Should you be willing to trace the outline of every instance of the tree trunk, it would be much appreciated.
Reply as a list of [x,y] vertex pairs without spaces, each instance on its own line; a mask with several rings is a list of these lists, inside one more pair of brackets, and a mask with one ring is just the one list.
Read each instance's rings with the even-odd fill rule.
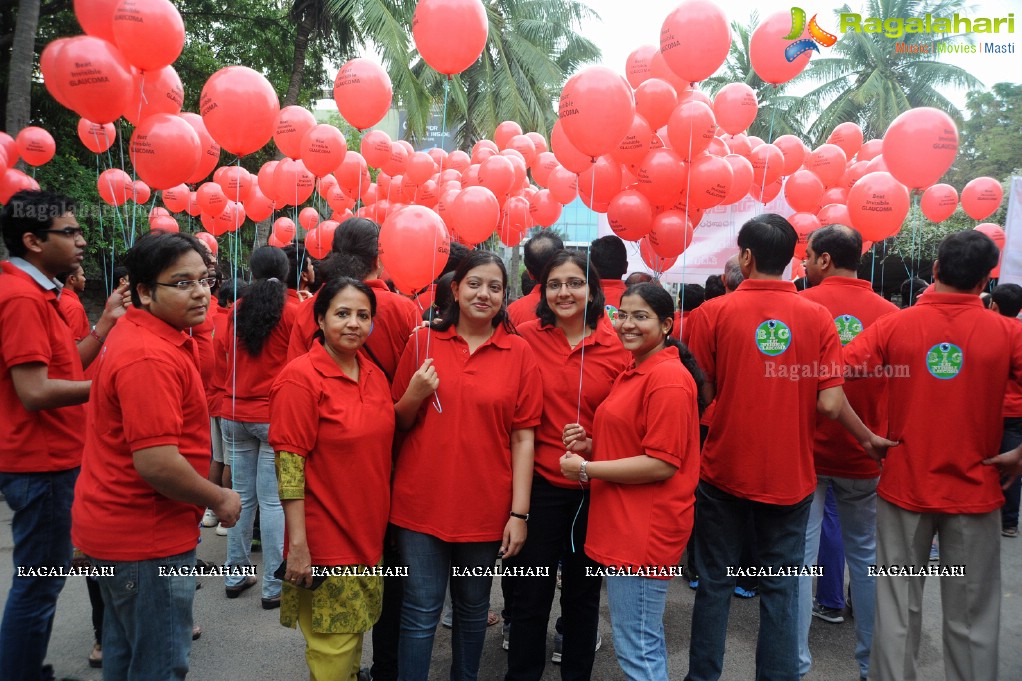
[[305,57],[312,32],[315,25],[315,15],[313,9],[307,9],[303,15],[302,20],[299,24],[295,41],[293,62],[289,86],[282,106],[289,106],[297,104],[305,66]]
[[31,105],[31,86],[34,61],[35,39],[39,22],[40,0],[19,0],[19,7],[16,22],[9,69],[5,127],[8,134],[15,138],[21,129],[27,126],[30,119]]
[[510,300],[517,300],[522,294],[520,269],[521,257],[521,245],[515,245],[512,250],[509,269],[509,292]]

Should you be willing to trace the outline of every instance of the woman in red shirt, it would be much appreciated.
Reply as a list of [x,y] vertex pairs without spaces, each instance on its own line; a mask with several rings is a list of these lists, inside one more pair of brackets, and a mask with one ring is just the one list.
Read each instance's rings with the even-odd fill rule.
[[300,626],[307,643],[306,656],[312,680],[357,678],[363,635],[379,619],[384,581],[377,568],[381,560],[390,499],[391,447],[394,431],[394,411],[388,383],[382,370],[359,351],[371,331],[377,300],[371,288],[359,280],[341,277],[326,283],[313,305],[319,333],[309,352],[288,364],[273,385],[270,398],[271,415],[270,440],[277,457],[280,493],[286,518],[287,548],[280,622],[288,627]]
[[605,303],[599,273],[578,252],[557,251],[537,283],[541,292],[537,319],[519,326],[518,331],[532,347],[543,378],[543,416],[536,433],[535,471],[532,482],[529,537],[520,554],[507,565],[545,569],[546,577],[507,577],[513,582],[510,606],[510,641],[506,681],[539,680],[545,665],[547,624],[555,591],[557,564],[564,556],[561,601],[563,639],[561,665],[563,677],[583,679],[591,677],[597,639],[601,578],[591,573],[596,566],[584,553],[589,512],[589,486],[565,480],[560,470],[560,459],[565,450],[562,440],[563,424],[578,421],[591,431],[593,414],[607,396],[615,379],[626,369],[631,357],[621,344],[605,314]]
[[[219,412],[226,464],[230,466],[233,487],[242,498],[242,517],[228,532],[227,566],[249,566],[255,514],[258,505],[264,568],[262,578],[262,608],[269,609],[279,607],[281,584],[272,574],[281,563],[284,537],[284,517],[278,494],[273,451],[269,444],[270,403],[269,394],[273,381],[284,367],[295,309],[287,303],[285,279],[289,268],[286,256],[280,249],[267,246],[254,251],[250,260],[253,281],[233,309],[228,322],[226,338],[230,339],[226,361],[225,391]],[[224,577],[227,598],[235,598],[256,583],[255,576],[231,575]]]
[[454,616],[452,679],[476,679],[488,620],[489,595],[497,557],[516,555],[525,541],[533,466],[534,429],[541,421],[542,387],[532,350],[509,326],[504,300],[508,275],[499,257],[487,251],[470,252],[455,271],[452,286],[454,300],[432,327],[419,329],[407,344],[392,385],[398,427],[407,431],[396,463],[390,521],[397,527],[397,544],[409,572],[405,585],[398,658],[399,678],[403,681],[424,681],[428,678],[436,625],[440,622],[446,588],[450,582]]
[[[633,365],[616,380],[608,396],[596,411],[590,440],[583,425],[572,423],[563,428],[563,443],[569,450],[561,459],[561,470],[568,480],[591,483],[592,497],[585,553],[605,567],[615,651],[627,679],[667,679],[667,650],[662,620],[669,581],[675,572],[691,531],[695,493],[699,470],[699,413],[698,390],[704,376],[686,347],[670,335],[675,310],[672,297],[657,284],[643,283],[629,287],[622,298],[615,323],[621,343],[632,355]],[[591,462],[578,455],[592,452]]]

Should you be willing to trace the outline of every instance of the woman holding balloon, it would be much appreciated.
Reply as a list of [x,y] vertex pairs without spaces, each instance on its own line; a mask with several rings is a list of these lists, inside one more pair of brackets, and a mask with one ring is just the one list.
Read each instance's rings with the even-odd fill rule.
[[615,379],[625,370],[630,358],[606,317],[599,273],[578,253],[562,250],[554,254],[539,280],[538,319],[519,326],[519,331],[533,349],[543,380],[543,414],[536,432],[535,472],[532,481],[529,540],[508,566],[546,568],[546,576],[514,579],[507,681],[541,678],[545,662],[547,625],[555,592],[558,561],[564,556],[561,598],[563,637],[561,668],[563,678],[581,679],[591,677],[597,639],[601,578],[590,573],[596,565],[584,554],[590,502],[588,485],[566,480],[559,469],[563,453],[562,430],[564,423],[579,422],[591,431],[594,411],[605,400]]
[[[673,298],[659,285],[644,282],[626,289],[615,322],[619,339],[632,356],[631,367],[617,378],[607,397],[596,410],[591,430],[576,422],[563,427],[563,444],[568,450],[559,463],[565,479],[591,484],[592,499],[585,550],[589,557],[619,574],[607,574],[607,587],[616,655],[627,679],[649,681],[667,679],[667,649],[662,618],[666,602],[667,589],[690,534],[699,469],[699,418],[698,387],[704,376],[685,346],[670,336],[674,312]],[[591,455],[591,461],[579,454]]]
[[526,539],[534,456],[534,428],[539,425],[542,408],[542,387],[532,350],[510,327],[504,302],[508,276],[500,257],[488,252],[473,251],[457,266],[451,287],[454,300],[431,327],[419,329],[406,346],[392,385],[398,428],[407,431],[396,462],[390,522],[397,527],[397,544],[409,572],[406,578],[398,654],[399,680],[424,681],[428,678],[435,631],[440,620],[448,581],[451,588],[454,616],[452,679],[477,678],[486,627],[495,558],[516,556]]

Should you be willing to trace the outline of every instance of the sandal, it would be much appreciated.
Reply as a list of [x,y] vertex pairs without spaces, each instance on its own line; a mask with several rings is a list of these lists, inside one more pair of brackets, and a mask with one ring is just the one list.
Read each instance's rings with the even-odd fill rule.
[[194,625],[192,629],[192,639],[193,641],[197,640],[201,637],[202,633],[202,628],[198,625]]
[[88,657],[88,663],[91,668],[102,668],[102,647],[100,643],[95,643]]

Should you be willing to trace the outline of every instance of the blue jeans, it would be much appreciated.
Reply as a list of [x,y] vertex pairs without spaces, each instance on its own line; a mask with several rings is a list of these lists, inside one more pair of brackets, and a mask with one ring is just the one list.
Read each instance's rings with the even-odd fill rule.
[[[844,576],[845,556],[841,532],[841,527],[833,487],[827,487],[824,504],[824,512],[818,535],[818,552],[816,563],[824,573],[816,578],[816,602],[829,609],[842,610],[847,606],[844,591]],[[809,523],[813,522],[812,508]],[[807,560],[806,565],[812,565]]]
[[160,575],[160,568],[194,569],[196,553],[192,550],[169,557],[133,562],[90,559],[95,567],[113,567],[114,576],[98,578],[105,606],[103,629],[103,681],[159,681],[184,679],[188,671],[192,634],[192,609],[196,585],[195,576]]
[[396,527],[398,545],[403,564],[408,566],[408,576],[405,581],[398,652],[398,680],[403,681],[427,681],[429,675],[435,632],[441,617],[448,581],[451,589],[453,609],[452,654],[451,681],[473,681],[477,678],[486,630],[492,576],[455,576],[454,571],[475,568],[494,569],[500,541],[459,543],[447,542],[430,535]]
[[12,521],[14,575],[7,599],[0,631],[0,679],[7,681],[35,680],[40,675],[51,635],[57,600],[65,582],[65,578],[17,576],[17,567],[69,567],[72,555],[72,547],[70,535],[73,492],[79,468],[50,473],[0,473],[0,488],[14,514]]
[[[1016,477],[1010,487],[1003,491],[1005,502],[1002,508],[1002,529],[1018,527],[1020,504],[1022,497],[1022,477]],[[1022,418],[1005,418],[1001,445],[998,452],[1005,452],[1018,446],[1022,441]]]
[[[721,677],[730,605],[736,578],[726,570],[738,566],[743,540],[751,516],[756,537],[756,565],[762,568],[790,568],[802,565],[805,551],[805,532],[812,495],[793,505],[782,506],[752,501],[731,495],[701,480],[697,488],[696,539],[696,565],[700,579],[693,609],[689,672],[686,678],[691,681],[713,681]],[[756,680],[797,681],[798,647],[796,629],[797,619],[798,579],[786,576],[760,576],[760,621],[756,656]]]
[[[226,564],[232,566],[251,566],[251,547],[255,514],[258,504],[263,561],[262,598],[275,598],[281,593],[281,582],[272,575],[283,561],[284,515],[279,496],[273,451],[268,442],[269,424],[240,422],[223,418],[221,422],[225,462],[231,466],[232,487],[240,496],[242,505],[240,518],[236,525],[228,529],[228,547]],[[246,577],[242,575],[225,576],[225,585],[229,587],[240,585]]]
[[620,665],[628,681],[663,681],[668,678],[666,641],[663,618],[670,581],[632,576],[608,576],[606,580],[615,652]]
[[[827,490],[831,489],[835,498],[846,560],[850,574],[851,594],[857,640],[855,656],[862,677],[868,675],[875,609],[876,578],[869,575],[869,567],[876,564],[876,526],[878,478],[858,479],[819,476],[806,530],[805,549],[805,565],[816,564]],[[800,577],[799,582],[799,674],[808,674],[811,664],[808,638],[812,614],[812,577]],[[843,565],[839,573],[843,577]]]

